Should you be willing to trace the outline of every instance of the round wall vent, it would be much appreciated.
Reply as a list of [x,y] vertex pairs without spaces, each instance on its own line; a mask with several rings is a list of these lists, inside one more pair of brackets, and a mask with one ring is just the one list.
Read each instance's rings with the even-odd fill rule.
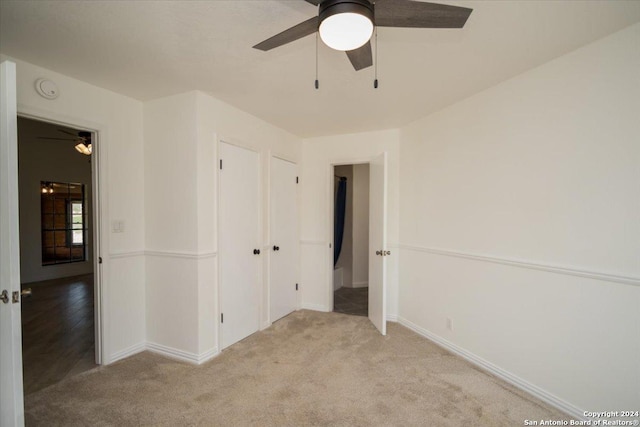
[[59,93],[57,85],[53,81],[42,78],[35,81],[35,88],[38,94],[47,99],[55,99],[58,97]]

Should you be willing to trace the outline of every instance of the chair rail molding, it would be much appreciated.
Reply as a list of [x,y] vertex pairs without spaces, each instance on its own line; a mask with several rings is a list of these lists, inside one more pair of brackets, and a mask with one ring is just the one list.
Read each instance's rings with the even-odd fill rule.
[[147,250],[143,253],[148,256],[159,257],[171,258],[194,259],[202,259],[213,258],[217,256],[217,251],[203,252],[175,251],[153,250]]
[[437,255],[467,259],[484,262],[488,262],[522,268],[586,278],[635,286],[640,286],[640,278],[586,270],[573,267],[556,265],[530,261],[507,258],[445,249],[407,245],[401,244],[398,247],[403,250],[426,253]]

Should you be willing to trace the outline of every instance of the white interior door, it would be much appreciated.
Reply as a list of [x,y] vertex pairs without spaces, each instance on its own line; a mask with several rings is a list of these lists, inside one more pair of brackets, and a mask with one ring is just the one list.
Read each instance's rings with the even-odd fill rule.
[[256,152],[222,142],[219,148],[220,167],[219,182],[219,261],[221,328],[221,349],[233,344],[259,330],[260,323],[261,279],[260,228],[260,155]]
[[[3,296],[0,302],[0,426],[22,426],[24,421],[22,370],[21,329],[20,282],[18,200],[17,137],[16,70],[15,63],[7,61],[0,63],[0,240],[0,292]],[[14,292],[18,293],[17,303],[12,302]]]
[[368,307],[369,318],[382,335],[386,335],[386,257],[389,253],[387,249],[386,233],[387,215],[386,209],[387,201],[387,163],[386,152],[370,162],[370,192],[369,235],[369,286]]
[[270,233],[272,246],[270,257],[270,321],[275,321],[294,311],[297,304],[296,285],[298,270],[297,203],[297,186],[296,182],[297,168],[296,164],[272,156],[271,163],[270,196]]

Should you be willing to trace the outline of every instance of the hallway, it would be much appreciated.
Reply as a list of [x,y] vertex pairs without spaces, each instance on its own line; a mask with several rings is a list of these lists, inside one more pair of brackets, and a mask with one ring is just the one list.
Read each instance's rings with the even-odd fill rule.
[[335,291],[334,292],[334,312],[352,315],[364,316],[368,316],[368,287],[356,288],[350,288],[342,287]]

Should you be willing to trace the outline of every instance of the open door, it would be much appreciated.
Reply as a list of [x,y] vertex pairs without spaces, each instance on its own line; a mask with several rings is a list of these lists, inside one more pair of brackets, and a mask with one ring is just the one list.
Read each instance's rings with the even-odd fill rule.
[[386,211],[387,199],[387,153],[383,153],[370,162],[369,239],[369,293],[368,297],[369,311],[369,318],[382,335],[386,335],[386,256],[391,255],[387,248],[386,233],[387,215]]
[[0,426],[24,426],[22,368],[20,284],[18,200],[17,139],[16,64],[5,60],[0,66],[0,274]]

